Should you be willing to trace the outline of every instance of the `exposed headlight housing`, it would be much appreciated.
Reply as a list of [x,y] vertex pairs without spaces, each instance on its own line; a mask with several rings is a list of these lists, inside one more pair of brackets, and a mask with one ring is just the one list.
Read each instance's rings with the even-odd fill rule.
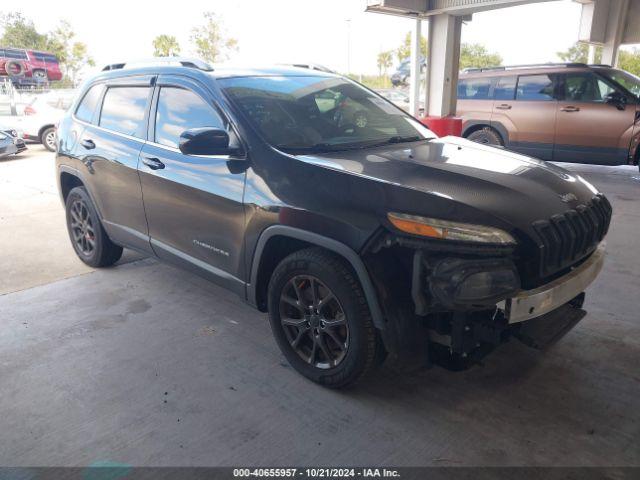
[[516,240],[508,233],[502,230],[492,227],[455,222],[419,216],[400,213],[391,212],[386,215],[390,222],[398,229],[406,233],[437,239],[490,244],[508,245],[512,245],[516,244]]

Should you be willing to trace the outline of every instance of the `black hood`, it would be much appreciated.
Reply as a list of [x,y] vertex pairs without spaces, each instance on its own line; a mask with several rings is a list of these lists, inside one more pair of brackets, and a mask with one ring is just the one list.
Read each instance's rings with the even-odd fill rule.
[[[526,230],[536,220],[546,219],[587,202],[597,194],[597,190],[581,177],[549,163],[499,148],[482,145],[458,137],[446,137],[427,141],[395,145],[373,149],[354,150],[311,156],[300,156],[302,160],[386,184],[394,188],[424,193],[424,201],[415,201],[415,195],[410,195],[413,200],[409,212],[405,204],[403,213],[431,216],[437,215],[435,210],[441,213],[443,200],[456,205],[456,216],[461,215],[468,221],[484,222],[493,216],[493,225],[506,224],[517,229]],[[386,206],[393,208],[393,201]],[[430,208],[437,203],[437,209]]]

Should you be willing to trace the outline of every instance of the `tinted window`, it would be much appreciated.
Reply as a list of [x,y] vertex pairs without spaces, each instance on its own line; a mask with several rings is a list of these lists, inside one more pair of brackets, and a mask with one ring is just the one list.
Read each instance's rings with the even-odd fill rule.
[[569,101],[592,102],[603,102],[606,96],[615,90],[603,80],[590,73],[579,73],[577,74],[569,74],[564,77],[565,99]]
[[475,79],[464,79],[459,82],[458,87],[458,99],[464,99],[485,100],[490,99],[490,91],[492,82],[492,78],[477,78]]
[[542,101],[551,101],[555,100],[554,93],[554,82],[551,75],[533,75],[529,76],[520,76],[519,79],[517,89],[517,100]]
[[621,85],[635,96],[640,98],[640,78],[628,72],[623,71],[619,70],[609,69],[603,69],[602,72],[603,75]]
[[107,90],[104,99],[99,125],[105,128],[118,132],[143,138],[144,127],[143,123],[147,99],[150,89],[147,87],[112,87]]
[[494,98],[497,100],[513,100],[515,96],[516,85],[517,81],[517,77],[513,76],[514,77],[501,77],[497,78],[497,82],[494,91]]
[[91,121],[97,105],[99,101],[102,90],[102,85],[93,85],[85,95],[79,105],[76,111],[76,117],[81,120],[88,122],[92,122]]
[[7,58],[18,59],[27,59],[27,57],[26,52],[20,50],[14,49],[5,49],[5,55]]
[[162,87],[159,94],[155,128],[155,142],[172,147],[178,147],[180,135],[185,131],[192,128],[207,127],[225,128],[223,121],[216,111],[200,97],[191,91],[179,88],[169,87]]

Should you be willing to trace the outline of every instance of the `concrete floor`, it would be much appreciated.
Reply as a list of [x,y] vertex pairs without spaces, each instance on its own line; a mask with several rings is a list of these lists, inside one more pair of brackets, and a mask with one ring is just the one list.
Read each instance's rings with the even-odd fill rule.
[[435,368],[418,375],[398,375],[384,367],[376,377],[347,392],[328,391],[304,379],[289,368],[273,341],[265,316],[244,305],[239,298],[197,277],[151,260],[129,255],[115,268],[93,271],[76,260],[66,236],[62,210],[54,187],[52,155],[36,147],[18,159],[0,162],[0,465],[83,466],[105,461],[141,466],[302,465],[640,466],[640,316],[637,309],[640,278],[640,185],[637,168],[568,166],[601,188],[613,203],[615,214],[608,242],[609,256],[603,273],[587,294],[588,317],[549,351],[540,353],[513,341],[492,354],[483,366],[458,374]]

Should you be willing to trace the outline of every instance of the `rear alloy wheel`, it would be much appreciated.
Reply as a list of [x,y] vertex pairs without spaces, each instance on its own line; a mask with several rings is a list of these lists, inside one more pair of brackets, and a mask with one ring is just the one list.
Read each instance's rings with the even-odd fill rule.
[[485,127],[471,133],[467,138],[470,140],[481,144],[497,146],[503,146],[504,143],[499,133],[493,129],[489,127]]
[[332,388],[339,388],[353,384],[374,366],[379,342],[361,286],[351,271],[341,258],[319,248],[311,248],[296,252],[285,258],[274,271],[268,288],[268,305],[271,327],[280,349],[292,366],[300,373],[313,381]]
[[52,152],[56,152],[56,131],[54,127],[50,127],[43,131],[41,138],[41,142],[46,149]]
[[39,69],[32,71],[32,77],[36,82],[38,84],[44,84],[48,82],[49,81],[48,76],[45,70]]
[[68,232],[73,247],[77,255],[83,262],[92,267],[103,267],[112,265],[121,257],[123,249],[111,241],[104,230],[91,200],[84,187],[75,187],[68,194],[65,206]]

